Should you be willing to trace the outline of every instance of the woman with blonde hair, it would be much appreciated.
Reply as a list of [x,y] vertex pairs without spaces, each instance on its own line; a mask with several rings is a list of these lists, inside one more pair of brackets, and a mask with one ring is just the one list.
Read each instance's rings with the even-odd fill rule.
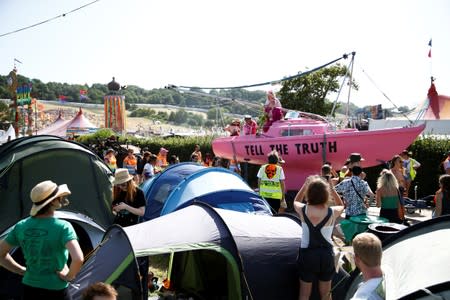
[[401,216],[399,216],[398,210],[401,203],[401,198],[398,181],[392,171],[385,169],[381,173],[377,181],[376,202],[377,207],[381,207],[380,212],[380,217],[387,218],[390,222],[395,223],[403,223]]

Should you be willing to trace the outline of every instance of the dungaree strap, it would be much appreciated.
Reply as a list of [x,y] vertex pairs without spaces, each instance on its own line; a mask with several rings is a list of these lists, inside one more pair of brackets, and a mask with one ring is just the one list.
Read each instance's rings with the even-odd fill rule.
[[309,231],[309,236],[310,234],[309,240],[309,244],[308,248],[331,248],[332,246],[323,236],[320,230],[328,221],[331,218],[332,214],[332,209],[328,208],[327,216],[318,224],[315,226],[312,224],[306,214],[306,206],[303,206],[302,210],[305,223],[307,224]]

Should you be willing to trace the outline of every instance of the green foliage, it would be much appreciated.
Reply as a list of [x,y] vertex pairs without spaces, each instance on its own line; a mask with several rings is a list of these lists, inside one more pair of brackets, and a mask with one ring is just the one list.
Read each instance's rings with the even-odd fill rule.
[[0,122],[4,122],[8,120],[9,118],[9,109],[8,104],[2,101],[0,101]]
[[[218,107],[226,107],[226,110],[238,114],[249,114],[253,111],[251,107],[237,102],[230,99],[235,99],[245,100],[252,103],[263,103],[265,100],[265,91],[248,91],[244,89],[228,90],[212,90],[208,93],[198,89],[192,89],[206,94],[200,95],[188,93],[181,93],[175,90],[169,89],[157,89],[147,90],[134,85],[128,85],[126,89],[120,90],[120,94],[124,95],[128,110],[135,103],[172,105],[183,107],[194,107],[208,109]],[[52,82],[44,83],[38,79],[31,79],[33,86],[32,97],[44,100],[58,100],[60,95],[67,96],[66,101],[71,102],[80,102],[79,90],[87,90],[87,98],[82,102],[101,104],[104,102],[103,97],[109,93],[106,84],[96,83],[89,87],[87,84],[82,85]],[[11,97],[7,88],[7,76],[0,76],[0,98],[7,99]],[[27,83],[31,80],[19,74],[18,77],[19,84]],[[219,100],[217,96],[231,98],[228,100]],[[199,123],[197,119],[194,123]]]
[[[119,136],[119,144],[130,144],[135,145],[141,148],[147,148],[152,153],[157,154],[162,146],[163,147],[169,150],[169,155],[177,155],[180,159],[180,161],[189,161],[191,155],[194,150],[194,146],[198,144],[203,154],[212,153],[212,142],[215,137],[213,136],[202,136],[180,137],[169,137],[165,138],[161,137],[153,137],[149,139],[139,139],[133,136]],[[115,135],[114,132],[108,129],[103,129],[98,131],[94,134],[81,136],[77,138],[77,141],[86,145],[96,144],[100,140],[105,140],[112,135]]]
[[[413,153],[412,157],[422,165],[417,171],[417,175],[411,186],[409,196],[410,198],[414,199],[414,186],[418,185],[418,198],[433,194],[438,190],[438,179],[440,175],[444,173],[442,165],[443,160],[446,158],[446,153],[450,148],[450,140],[446,138],[438,138],[429,136],[427,137],[417,139],[407,150]],[[380,172],[383,168],[383,166],[374,167],[365,169],[367,176],[367,180],[374,191],[376,188],[376,181]]]
[[[413,152],[413,158],[420,162],[422,166],[418,170],[416,180],[413,182],[409,197],[414,198],[414,185],[418,185],[418,197],[420,198],[435,193],[438,188],[438,177],[444,172],[442,168],[442,162],[446,157],[446,153],[450,148],[450,140],[431,137],[426,137],[417,140],[407,149]],[[131,136],[119,137],[120,144],[131,144],[142,148],[146,148],[151,152],[157,154],[161,146],[170,150],[169,155],[177,155],[181,161],[189,161],[195,145],[199,144],[203,154],[209,153],[213,153],[211,144],[216,136],[169,137],[170,138],[155,137],[148,139],[141,139]],[[105,140],[115,133],[108,129],[103,129],[94,134],[79,137],[77,141],[87,145],[94,144],[99,140]],[[367,175],[367,180],[373,191],[376,191],[376,182],[379,175],[384,166],[377,166],[363,169]],[[256,175],[260,166],[251,164],[248,164],[248,183],[254,188],[257,184]],[[299,182],[299,187],[303,184]]]
[[[340,85],[337,79],[347,75],[347,67],[337,64],[337,65],[321,69],[307,75],[283,82],[283,85],[279,93],[281,104],[286,108],[323,115],[327,115],[331,113],[333,105],[326,97],[331,93],[338,92]],[[356,89],[358,88],[354,81],[351,86]]]
[[112,130],[107,128],[99,129],[99,130],[93,134],[87,135],[82,135],[78,137],[77,136],[77,141],[81,143],[86,145],[95,144],[97,140],[105,140],[110,137],[114,135],[115,137],[116,133]]

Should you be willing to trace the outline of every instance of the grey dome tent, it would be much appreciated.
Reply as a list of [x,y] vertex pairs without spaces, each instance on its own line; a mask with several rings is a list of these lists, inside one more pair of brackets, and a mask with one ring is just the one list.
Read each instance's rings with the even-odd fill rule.
[[137,276],[131,274],[137,270],[135,257],[148,257],[152,262],[152,256],[162,254],[171,254],[170,275],[170,282],[176,292],[195,299],[298,299],[298,281],[296,261],[302,229],[298,219],[289,215],[277,216],[246,214],[234,211],[214,208],[198,201],[187,207],[152,220],[124,228],[113,226],[106,233],[103,241],[87,261],[73,283],[72,290],[74,299],[80,299],[80,292],[92,282],[102,281],[120,286],[138,299],[142,299]]
[[[386,299],[419,299],[423,300],[442,299],[450,299],[450,214],[433,219],[418,223],[399,232],[383,241],[383,246],[382,269],[384,270],[386,278]],[[360,272],[354,272],[351,279],[348,282],[348,292],[345,299],[350,299],[353,295],[362,279]]]

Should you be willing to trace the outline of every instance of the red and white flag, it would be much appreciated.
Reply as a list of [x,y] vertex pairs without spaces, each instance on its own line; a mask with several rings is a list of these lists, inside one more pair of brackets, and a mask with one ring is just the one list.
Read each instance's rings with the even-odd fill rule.
[[432,43],[432,39],[430,39],[428,45],[430,48],[429,47],[428,57],[431,58],[432,56],[431,51]]

